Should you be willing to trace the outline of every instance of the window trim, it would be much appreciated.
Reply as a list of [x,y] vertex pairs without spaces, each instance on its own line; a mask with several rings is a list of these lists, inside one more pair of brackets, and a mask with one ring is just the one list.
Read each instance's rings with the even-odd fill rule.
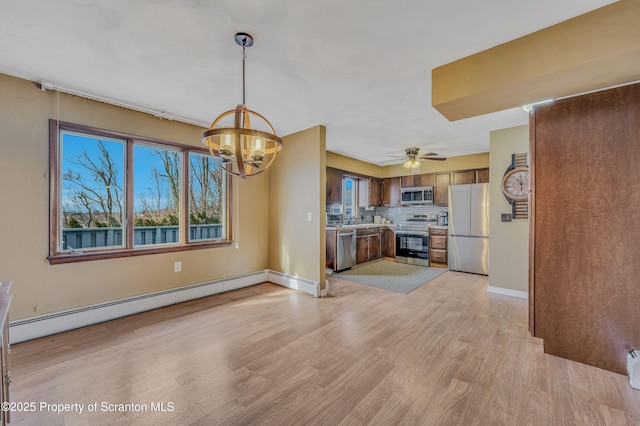
[[[222,240],[189,242],[188,190],[189,168],[189,152],[210,154],[206,148],[172,142],[84,125],[50,119],[49,124],[49,254],[47,258],[50,264],[58,264],[107,259],[176,252],[231,246],[233,240],[232,229],[233,206],[232,201],[232,179],[227,176],[225,186],[226,196],[225,202],[226,210],[225,215],[226,239]],[[58,252],[60,217],[59,183],[60,159],[60,130],[84,133],[92,136],[113,138],[126,141],[125,177],[126,193],[125,229],[126,239],[124,247],[108,248],[79,253]],[[181,181],[180,218],[182,237],[180,243],[164,246],[155,245],[151,247],[133,246],[134,227],[133,202],[134,197],[133,186],[133,148],[136,141],[180,150],[182,154],[183,177]]]

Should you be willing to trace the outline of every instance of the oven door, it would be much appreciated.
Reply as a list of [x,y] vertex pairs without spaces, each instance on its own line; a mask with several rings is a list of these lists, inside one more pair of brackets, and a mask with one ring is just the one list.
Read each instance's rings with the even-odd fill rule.
[[429,259],[429,254],[428,250],[429,238],[428,233],[421,233],[417,232],[413,233],[404,233],[398,232],[396,235],[396,257],[412,258]]

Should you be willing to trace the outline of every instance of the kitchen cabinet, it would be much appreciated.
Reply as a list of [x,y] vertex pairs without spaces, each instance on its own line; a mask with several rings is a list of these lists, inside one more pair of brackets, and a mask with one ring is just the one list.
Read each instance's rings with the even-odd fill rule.
[[472,170],[454,171],[452,181],[454,185],[463,184],[467,184],[476,183],[476,170],[474,169]]
[[368,236],[357,236],[356,241],[356,264],[360,264],[369,260],[369,240]]
[[401,187],[404,188],[417,187],[434,186],[434,180],[435,176],[432,172],[427,174],[421,174],[405,176],[401,177]]
[[447,251],[447,235],[448,231],[445,229],[438,229],[430,228],[429,237],[429,243],[430,249],[429,254],[431,266],[446,266],[448,262]]
[[337,230],[326,230],[326,268],[332,270],[336,270],[337,260]]
[[343,172],[337,169],[326,167],[326,204],[342,204],[342,186]]
[[477,172],[477,182],[475,183],[489,183],[489,168],[484,168],[482,169],[478,169]]
[[383,190],[382,205],[391,207],[396,206],[401,206],[401,177],[395,177],[393,178],[387,178],[383,179]]
[[379,232],[378,234],[372,235],[369,236],[368,256],[369,260],[378,259],[381,257],[381,240]]
[[382,206],[382,201],[381,195],[382,191],[382,184],[380,179],[374,178],[358,178],[358,203],[359,207],[364,208],[372,206]]
[[381,256],[381,235],[379,226],[374,228],[357,228],[356,249],[356,264],[361,263],[380,258]]
[[390,228],[383,228],[381,231],[381,257],[395,257],[395,231]]
[[478,169],[455,171],[452,174],[452,184],[459,184],[482,183],[489,183],[489,168],[484,168],[482,169]]
[[435,173],[434,198],[434,204],[440,206],[448,206],[448,189],[450,182],[450,175],[449,171],[444,173]]
[[369,192],[368,196],[369,202],[369,206],[382,206],[382,180],[374,178],[369,178]]

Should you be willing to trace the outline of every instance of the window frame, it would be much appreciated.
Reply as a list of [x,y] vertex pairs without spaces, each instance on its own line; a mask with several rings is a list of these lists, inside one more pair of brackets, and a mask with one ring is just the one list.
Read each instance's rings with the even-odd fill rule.
[[[232,246],[232,212],[232,179],[226,175],[223,185],[225,209],[223,225],[225,226],[225,238],[220,240],[201,240],[189,241],[189,206],[188,189],[190,173],[189,152],[210,155],[206,148],[172,142],[84,125],[50,119],[49,124],[49,254],[47,258],[50,264],[58,264],[175,252]],[[123,171],[125,175],[124,247],[94,249],[86,252],[76,252],[58,251],[60,232],[61,202],[60,198],[61,184],[60,179],[61,146],[60,131],[83,133],[89,136],[125,140],[125,159]],[[182,152],[181,164],[182,174],[180,182],[180,243],[164,245],[134,246],[134,212],[133,163],[133,149],[136,142],[146,145],[153,145]]]

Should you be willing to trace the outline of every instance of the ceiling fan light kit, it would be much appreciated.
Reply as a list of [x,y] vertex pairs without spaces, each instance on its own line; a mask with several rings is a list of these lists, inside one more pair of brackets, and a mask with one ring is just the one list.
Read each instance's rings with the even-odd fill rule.
[[421,163],[418,159],[430,160],[443,161],[447,158],[432,158],[439,154],[435,153],[430,153],[419,155],[419,148],[415,147],[412,147],[405,149],[405,153],[408,159],[404,162],[403,167],[408,169],[412,171],[419,169],[421,167]]
[[[253,46],[254,40],[249,33],[239,32],[234,37],[236,43],[243,48],[242,75],[242,87],[243,95],[242,104],[238,104],[235,109],[224,112],[213,121],[209,129],[203,133],[202,140],[204,145],[208,147],[211,155],[228,174],[245,178],[264,172],[273,162],[277,154],[283,147],[282,139],[276,135],[275,130],[271,124],[264,116],[247,108],[245,98],[245,48]],[[224,122],[233,115],[232,123]],[[256,123],[260,124],[256,129]]]

